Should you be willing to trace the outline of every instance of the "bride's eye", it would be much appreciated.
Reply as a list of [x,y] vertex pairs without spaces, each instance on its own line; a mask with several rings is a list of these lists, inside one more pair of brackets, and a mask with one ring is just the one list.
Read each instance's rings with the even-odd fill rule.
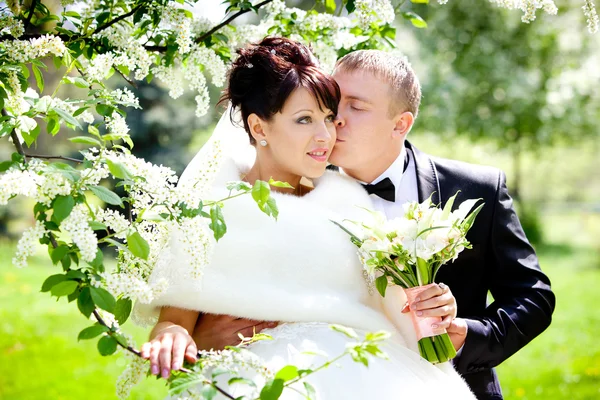
[[311,117],[307,116],[306,117],[302,117],[297,120],[296,122],[300,124],[307,124],[312,122],[312,121]]
[[333,123],[333,121],[334,123],[336,116],[332,114],[327,117],[326,117],[325,121],[329,123]]

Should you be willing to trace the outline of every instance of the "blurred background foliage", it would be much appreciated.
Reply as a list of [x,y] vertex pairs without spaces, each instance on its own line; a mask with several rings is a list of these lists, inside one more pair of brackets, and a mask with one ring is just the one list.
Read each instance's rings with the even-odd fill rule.
[[[398,19],[397,46],[410,59],[423,85],[423,99],[420,114],[409,138],[413,144],[432,155],[499,167],[507,173],[509,189],[516,199],[519,216],[540,257],[542,266],[551,279],[559,301],[552,326],[498,369],[506,399],[600,399],[600,348],[595,337],[600,329],[600,294],[595,286],[600,280],[600,37],[588,35],[579,1],[558,1],[559,16],[540,14],[533,24],[520,23],[520,12],[500,9],[482,0],[454,0],[443,6],[405,3],[402,10],[414,10],[427,21],[427,29],[418,29]],[[33,223],[30,204],[24,201],[0,208],[0,390],[0,399],[114,399],[114,382],[126,363],[118,358],[101,358],[88,342],[75,342],[76,334],[87,324],[75,309],[38,292],[50,266],[44,253],[33,259],[28,270],[16,270],[10,263],[16,240],[22,230]],[[131,89],[140,97],[141,110],[129,110],[127,119],[135,145],[133,153],[154,163],[166,165],[180,172],[209,136],[222,110],[213,108],[204,118],[196,119],[194,97],[188,94],[174,101],[156,80]],[[61,132],[50,142],[41,134],[34,152],[76,156],[77,148],[65,139],[71,132]],[[161,399],[166,392],[161,382],[149,380],[134,391],[131,398]],[[46,90],[51,92],[62,75],[45,74]],[[61,87],[63,98],[77,96],[72,84]],[[1,142],[0,156],[5,159],[13,150],[8,142]],[[148,333],[141,328],[131,332],[140,344]],[[215,102],[222,88],[211,87],[211,99]],[[113,80],[114,87],[124,84],[117,77]]]

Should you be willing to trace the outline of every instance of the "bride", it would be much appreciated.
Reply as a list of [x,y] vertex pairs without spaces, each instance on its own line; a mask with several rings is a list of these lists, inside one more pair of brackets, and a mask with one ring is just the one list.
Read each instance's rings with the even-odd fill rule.
[[[362,333],[385,330],[393,334],[383,347],[390,359],[372,359],[367,368],[346,357],[337,364],[306,378],[315,387],[318,399],[356,399],[433,398],[475,399],[468,387],[449,363],[434,366],[419,356],[416,336],[411,320],[402,310],[405,299],[401,290],[390,289],[384,299],[375,292],[364,278],[355,248],[346,234],[333,224],[330,220],[359,219],[360,207],[372,208],[368,195],[355,180],[324,168],[336,140],[335,120],[340,96],[339,88],[333,79],[318,69],[310,51],[301,44],[282,38],[266,38],[261,43],[241,50],[230,72],[227,91],[222,100],[230,102],[232,114],[224,114],[214,135],[243,148],[257,149],[249,161],[238,151],[227,151],[211,184],[211,198],[227,197],[226,182],[243,180],[251,184],[258,180],[273,179],[290,183],[294,189],[272,188],[279,212],[277,221],[261,212],[249,195],[228,200],[223,207],[228,232],[219,242],[201,278],[194,278],[190,268],[190,261],[181,244],[186,238],[175,232],[161,262],[157,263],[150,280],[167,279],[169,286],[166,292],[148,305],[136,304],[136,313],[146,317],[160,314],[149,341],[142,346],[142,355],[151,360],[151,373],[165,376],[182,366],[183,359],[195,361],[196,345],[191,335],[200,313],[218,314],[263,321],[282,321],[280,325],[267,331],[274,339],[253,344],[248,348],[263,359],[273,371],[291,363],[302,368],[320,365],[324,359],[303,353],[320,351],[334,357],[346,349],[347,338],[329,328],[329,324],[341,324]],[[239,111],[252,147],[247,145],[247,139],[235,137],[237,130],[228,121],[234,111]],[[201,172],[194,159],[181,180],[195,180],[194,174]],[[293,392],[283,392],[283,399],[302,398]],[[303,177],[313,179],[313,185],[304,185]],[[233,390],[235,397],[244,394]]]

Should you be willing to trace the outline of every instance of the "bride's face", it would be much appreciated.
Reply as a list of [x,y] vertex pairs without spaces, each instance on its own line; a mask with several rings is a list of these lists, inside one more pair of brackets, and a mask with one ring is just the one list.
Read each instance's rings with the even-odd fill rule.
[[[324,172],[336,138],[336,131],[334,123],[335,116],[332,111],[320,105],[312,93],[300,86],[292,92],[286,101],[281,111],[277,113],[268,121],[259,120],[259,126],[251,124],[255,139],[259,142],[264,139],[268,144],[265,148],[257,143],[257,151],[261,164],[268,164],[278,176],[295,175],[300,177],[315,178],[321,176]],[[254,130],[256,126],[259,131]]]

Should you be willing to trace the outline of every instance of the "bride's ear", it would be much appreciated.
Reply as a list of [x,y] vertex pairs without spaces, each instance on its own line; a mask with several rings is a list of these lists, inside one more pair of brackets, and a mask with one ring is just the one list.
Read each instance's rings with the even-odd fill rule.
[[250,128],[250,133],[257,143],[262,140],[266,139],[266,133],[265,129],[266,125],[265,121],[264,121],[254,113],[253,113],[248,116],[248,121],[247,119],[249,130]]
[[393,138],[400,138],[402,142],[411,129],[414,123],[414,117],[412,113],[408,111],[405,111],[398,115],[395,120],[395,126],[393,132]]

